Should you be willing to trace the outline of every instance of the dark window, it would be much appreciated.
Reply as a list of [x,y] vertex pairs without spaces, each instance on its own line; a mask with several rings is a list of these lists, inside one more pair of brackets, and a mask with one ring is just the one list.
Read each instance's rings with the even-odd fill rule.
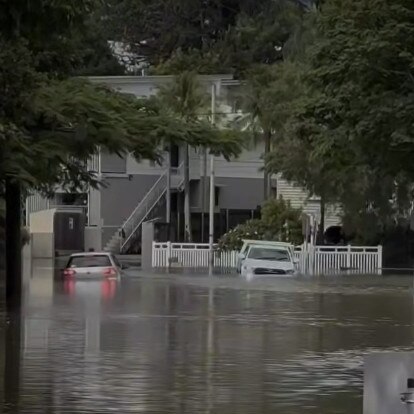
[[87,194],[83,193],[56,193],[55,196],[54,203],[59,206],[80,206],[87,205]]
[[274,249],[254,247],[251,247],[247,257],[250,259],[262,260],[277,261],[289,261],[289,254],[287,250]]
[[87,256],[75,256],[70,258],[68,263],[67,268],[71,268],[92,267],[105,267],[112,266],[112,263],[107,255],[89,255]]
[[179,166],[179,147],[176,145],[172,145],[171,148],[171,167],[174,168],[178,168]]

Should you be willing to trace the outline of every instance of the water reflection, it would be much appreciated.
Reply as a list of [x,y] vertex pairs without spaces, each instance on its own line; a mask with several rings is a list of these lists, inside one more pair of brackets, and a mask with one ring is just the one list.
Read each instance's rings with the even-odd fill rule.
[[54,270],[50,263],[35,263],[28,281],[24,309],[0,333],[3,359],[0,363],[3,371],[1,393],[4,413],[28,414],[45,413],[192,413],[196,412],[225,414],[230,413],[339,413],[362,412],[362,363],[364,354],[376,349],[411,349],[414,337],[411,280],[394,278],[365,280],[353,279],[327,279],[270,281],[247,284],[235,278],[220,278],[143,275],[135,274],[120,281],[64,281],[54,278]]

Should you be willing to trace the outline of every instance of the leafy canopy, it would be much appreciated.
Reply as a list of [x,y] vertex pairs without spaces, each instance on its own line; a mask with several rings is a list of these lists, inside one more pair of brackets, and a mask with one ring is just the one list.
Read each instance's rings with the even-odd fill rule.
[[305,48],[305,57],[296,60],[298,68],[301,96],[294,101],[283,129],[283,137],[277,145],[268,165],[272,171],[282,172],[287,177],[305,186],[312,192],[341,202],[345,213],[344,222],[351,232],[366,222],[376,231],[381,231],[400,217],[405,217],[411,201],[414,176],[412,160],[414,141],[412,129],[414,118],[413,70],[414,66],[414,3],[404,0],[386,2],[378,0],[331,0],[323,3],[316,20],[317,32],[312,43]]

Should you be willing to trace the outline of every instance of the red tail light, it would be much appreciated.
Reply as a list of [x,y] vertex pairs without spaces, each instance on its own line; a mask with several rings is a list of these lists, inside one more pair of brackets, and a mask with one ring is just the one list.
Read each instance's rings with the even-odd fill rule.
[[64,269],[63,273],[65,277],[66,276],[74,276],[76,273],[76,271],[72,269]]
[[115,276],[117,274],[116,270],[112,267],[105,269],[103,273],[106,276]]

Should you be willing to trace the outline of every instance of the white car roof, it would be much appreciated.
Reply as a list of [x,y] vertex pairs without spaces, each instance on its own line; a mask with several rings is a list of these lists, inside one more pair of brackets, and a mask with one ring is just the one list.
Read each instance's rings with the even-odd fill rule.
[[289,246],[283,245],[266,245],[254,244],[249,246],[250,249],[254,248],[267,249],[276,249],[289,250]]
[[77,253],[71,254],[70,258],[71,257],[76,257],[93,256],[100,255],[111,256],[111,253],[107,252],[83,252],[81,253]]
[[244,245],[242,246],[244,247],[248,245],[259,245],[266,246],[264,245],[278,246],[282,246],[287,247],[294,248],[294,245],[290,243],[284,242],[271,241],[255,240],[243,240]]

